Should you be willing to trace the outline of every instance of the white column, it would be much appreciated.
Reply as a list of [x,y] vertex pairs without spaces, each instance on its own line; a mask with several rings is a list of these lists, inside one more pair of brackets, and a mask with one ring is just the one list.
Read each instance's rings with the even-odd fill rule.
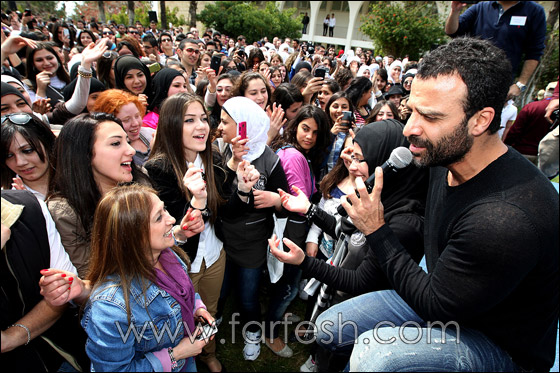
[[319,14],[320,8],[322,1],[310,1],[310,23],[308,27],[308,34],[305,34],[305,36],[302,36],[302,39],[307,38],[306,40],[313,42],[315,41],[315,36],[316,24]]
[[354,28],[357,22],[359,14],[359,11],[364,1],[349,1],[349,21],[346,38],[345,46],[345,50],[349,50],[351,47],[352,39]]

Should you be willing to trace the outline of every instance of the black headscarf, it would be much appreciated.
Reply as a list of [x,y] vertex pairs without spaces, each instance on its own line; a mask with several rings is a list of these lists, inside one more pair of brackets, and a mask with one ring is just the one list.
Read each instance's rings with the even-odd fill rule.
[[[73,80],[77,77],[78,72],[78,68],[81,66],[81,62],[80,62],[72,65],[72,67],[70,71],[70,79]],[[96,69],[92,67],[91,69],[93,77],[96,78],[97,78],[97,76]]]
[[302,68],[308,69],[309,72],[313,71],[312,70],[312,66],[309,62],[305,61],[301,61],[295,66],[294,71],[294,75],[298,73]]
[[[101,92],[107,89],[102,82],[95,78],[91,78],[89,91],[88,96],[93,93],[97,92]],[[74,93],[77,83],[77,78],[72,81],[65,87],[63,91],[64,99],[66,102],[69,101]],[[87,108],[84,108],[84,113],[87,113]]]
[[137,58],[131,55],[124,55],[117,58],[114,67],[116,88],[124,90],[129,91],[126,87],[124,83],[124,79],[128,71],[134,69],[138,69],[144,72],[146,79],[147,84],[143,94],[151,97],[152,83],[151,78],[151,74],[147,66],[143,63]]
[[5,82],[1,82],[1,97],[12,94],[16,95],[21,98],[29,105],[31,104],[25,99],[25,98],[21,92],[11,85]]
[[[419,169],[412,162],[410,165],[389,177],[384,177],[384,182],[381,198],[384,207],[385,217],[388,221],[388,215],[398,209],[402,212],[402,208],[413,209],[424,208],[428,183],[428,169]],[[387,119],[382,121],[371,123],[362,127],[357,133],[353,141],[361,147],[362,153],[371,174],[375,171],[375,167],[381,166],[390,156],[391,152],[398,147],[403,146],[408,148],[409,144],[403,133],[404,124],[394,119]]]
[[148,108],[149,111],[158,111],[161,104],[168,96],[168,92],[172,82],[177,76],[182,76],[181,72],[175,69],[171,68],[165,68],[157,72],[153,80],[153,92],[152,99],[149,103]]

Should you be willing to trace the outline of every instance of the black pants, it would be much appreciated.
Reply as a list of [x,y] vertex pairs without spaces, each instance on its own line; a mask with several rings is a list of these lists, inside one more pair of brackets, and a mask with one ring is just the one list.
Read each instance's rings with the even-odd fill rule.
[[307,34],[307,30],[308,24],[303,24],[303,27],[302,34]]
[[324,25],[323,28],[323,36],[326,36],[327,34],[328,29],[329,29],[328,25]]
[[334,27],[329,27],[329,36],[332,37],[333,37],[334,29]]

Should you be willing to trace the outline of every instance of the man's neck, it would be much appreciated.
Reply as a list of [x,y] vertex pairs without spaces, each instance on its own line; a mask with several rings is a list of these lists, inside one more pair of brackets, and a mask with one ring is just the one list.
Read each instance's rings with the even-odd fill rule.
[[518,3],[520,1],[498,1],[498,2],[502,7],[504,11],[504,12],[508,10],[510,8]]
[[478,174],[494,161],[507,152],[508,148],[501,140],[497,134],[491,135],[483,135],[485,139],[481,138],[475,139],[472,147],[462,160],[447,167],[449,169],[448,180],[448,186],[457,186],[469,180]]

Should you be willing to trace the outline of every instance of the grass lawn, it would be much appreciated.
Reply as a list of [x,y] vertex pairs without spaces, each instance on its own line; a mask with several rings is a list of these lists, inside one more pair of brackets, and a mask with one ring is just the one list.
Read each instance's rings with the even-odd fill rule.
[[[300,366],[304,364],[310,355],[311,344],[301,344],[297,342],[288,342],[283,330],[280,331],[280,335],[294,352],[294,355],[290,358],[283,358],[276,355],[263,343],[259,357],[254,361],[248,361],[244,360],[243,355],[244,342],[241,331],[242,326],[235,324],[235,343],[233,343],[232,333],[231,316],[234,310],[234,299],[235,295],[233,292],[228,299],[224,313],[223,320],[216,335],[217,347],[217,357],[229,372],[299,372]],[[287,311],[299,316],[303,319],[307,303],[303,301],[297,296],[289,307]],[[261,302],[261,309],[263,313],[267,310],[268,297],[261,291],[261,298],[266,300]],[[197,365],[198,371],[208,372],[207,367],[202,363],[197,361]],[[297,324],[293,324],[288,327],[289,333],[292,333]],[[235,319],[239,322],[239,316]],[[262,319],[264,321],[264,313]]]

